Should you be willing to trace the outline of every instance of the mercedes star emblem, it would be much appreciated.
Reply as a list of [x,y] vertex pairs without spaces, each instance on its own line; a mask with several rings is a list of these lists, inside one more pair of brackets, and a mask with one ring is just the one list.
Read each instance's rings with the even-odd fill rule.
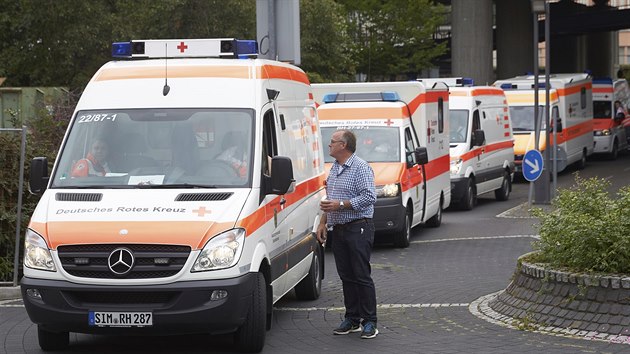
[[135,260],[133,254],[130,249],[124,248],[118,248],[111,252],[108,258],[108,264],[109,268],[114,274],[119,275],[124,275],[128,273],[132,268],[134,264]]

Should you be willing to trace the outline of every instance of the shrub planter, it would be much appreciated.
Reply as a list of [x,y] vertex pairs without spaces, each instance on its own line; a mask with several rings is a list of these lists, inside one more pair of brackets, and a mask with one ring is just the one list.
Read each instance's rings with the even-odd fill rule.
[[606,275],[580,274],[550,269],[540,264],[529,263],[525,260],[531,253],[520,257],[513,279],[509,286],[487,304],[491,309],[503,315],[513,318],[519,328],[536,329],[551,327],[567,330],[572,334],[583,335],[597,331],[598,335],[630,336],[630,277]]

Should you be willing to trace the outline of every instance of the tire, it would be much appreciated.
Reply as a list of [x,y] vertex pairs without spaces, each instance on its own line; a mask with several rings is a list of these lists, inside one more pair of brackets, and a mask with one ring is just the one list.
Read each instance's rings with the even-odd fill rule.
[[410,243],[410,239],[412,219],[411,210],[407,208],[405,215],[403,224],[400,230],[396,231],[394,241],[394,245],[399,248],[405,248],[409,247]]
[[511,184],[509,172],[505,171],[503,177],[502,183],[500,188],[494,191],[496,200],[501,201],[507,201],[509,197],[511,190]]
[[41,325],[38,325],[38,340],[40,348],[45,351],[51,351],[64,349],[69,346],[69,332],[51,332],[47,330],[43,329]]
[[429,227],[435,228],[440,226],[442,221],[443,205],[443,199],[441,196],[440,200],[437,213],[427,220],[426,225]]
[[260,352],[263,348],[265,343],[266,329],[266,302],[265,279],[262,273],[257,273],[251,301],[245,322],[240,326],[235,334],[235,341],[238,348],[241,352]]
[[313,252],[313,257],[308,275],[298,283],[295,287],[296,297],[300,300],[314,300],[318,299],[321,294],[322,279],[320,259],[319,252],[319,247]]
[[613,143],[613,146],[611,151],[609,155],[609,160],[616,160],[618,157],[619,152],[618,147],[618,143],[616,139]]
[[474,183],[472,179],[469,179],[465,194],[460,202],[460,208],[463,210],[472,210],[474,207],[476,203],[476,189]]
[[577,169],[582,170],[586,167],[586,160],[587,160],[586,156],[586,152],[584,151],[583,151],[581,159],[577,162],[576,163]]

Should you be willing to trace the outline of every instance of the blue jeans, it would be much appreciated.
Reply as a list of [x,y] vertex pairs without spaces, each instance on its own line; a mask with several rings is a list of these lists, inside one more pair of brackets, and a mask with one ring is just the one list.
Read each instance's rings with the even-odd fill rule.
[[345,308],[346,310],[345,317],[355,323],[360,323],[361,319],[365,322],[377,322],[376,307],[376,296],[375,287],[371,275],[370,257],[374,240],[374,223],[369,219],[364,221],[356,222],[351,224],[337,225],[333,226],[333,250],[337,271],[342,282]]

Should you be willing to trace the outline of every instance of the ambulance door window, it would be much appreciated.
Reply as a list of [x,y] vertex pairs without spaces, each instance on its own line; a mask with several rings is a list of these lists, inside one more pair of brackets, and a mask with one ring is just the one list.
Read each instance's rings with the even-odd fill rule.
[[582,87],[581,90],[580,100],[581,102],[581,108],[584,109],[587,107],[586,90],[586,88]]
[[415,143],[414,145],[412,134],[410,129],[406,127],[405,132],[405,143],[406,161],[408,164],[415,165],[416,163],[414,151],[415,149]]
[[470,138],[471,143],[470,147],[472,148],[474,145],[473,146],[474,141],[473,140],[474,132],[481,129],[481,126],[479,112],[480,111],[476,110],[473,113],[472,125],[471,134],[471,140]]
[[438,100],[438,131],[440,134],[444,132],[444,108],[443,99],[440,97]]
[[262,155],[262,173],[267,176],[270,176],[271,162],[272,157],[277,155],[277,146],[276,129],[274,115],[273,111],[269,109],[265,114],[263,118]]

